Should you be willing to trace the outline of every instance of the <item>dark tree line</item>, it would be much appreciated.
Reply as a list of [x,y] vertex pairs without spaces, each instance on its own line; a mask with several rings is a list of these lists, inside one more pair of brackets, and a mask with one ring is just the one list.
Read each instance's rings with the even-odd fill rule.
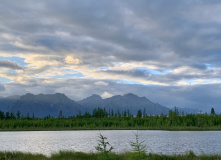
[[26,116],[22,115],[20,111],[17,111],[17,112],[15,115],[14,112],[4,112],[0,111],[0,120],[8,120],[13,119],[11,120],[20,119],[30,119],[28,120],[33,119],[35,119],[35,115],[33,113],[31,117],[29,114],[28,112]]
[[168,115],[160,115],[150,116],[145,113],[145,110],[138,110],[137,115],[135,116],[131,115],[129,111],[119,112],[119,109],[116,113],[112,110],[108,110],[108,111],[104,108],[95,108],[92,113],[87,112],[83,113],[79,112],[76,116],[68,117],[62,116],[62,111],[58,113],[58,117],[51,117],[50,115],[44,118],[35,118],[34,114],[31,117],[28,113],[25,117],[18,111],[16,114],[8,112],[5,113],[0,111],[0,130],[12,130],[16,129],[20,130],[27,129],[35,130],[66,129],[171,129],[169,128],[178,129],[184,129],[188,128],[201,129],[221,129],[221,115],[210,114],[199,114],[195,115],[191,114],[186,115],[180,114],[175,108],[175,111],[170,111]]
[[[85,111],[83,115],[82,112],[79,112],[76,116],[72,116],[72,117],[81,118],[98,118],[117,117],[131,117],[144,118],[149,116],[151,115],[147,115],[146,112],[145,107],[142,111],[141,109],[138,110],[136,115],[132,115],[129,110],[126,110],[122,112],[119,111],[119,108],[116,113],[113,109],[107,111],[106,108],[102,108],[98,107],[93,110],[92,113]],[[0,111],[0,120],[19,119],[36,119],[34,114],[30,115],[28,112],[25,117],[20,111],[17,111],[16,114],[13,112],[4,112]],[[174,111],[170,110],[168,116],[171,117],[184,116],[184,113],[179,113],[175,106],[175,110]],[[60,110],[57,118],[65,118],[62,113],[62,110]],[[211,115],[216,115],[215,112],[214,108],[211,108]],[[51,118],[51,116],[49,115],[43,118],[46,119]],[[187,114],[186,116],[188,116]],[[66,118],[68,118],[67,116]]]

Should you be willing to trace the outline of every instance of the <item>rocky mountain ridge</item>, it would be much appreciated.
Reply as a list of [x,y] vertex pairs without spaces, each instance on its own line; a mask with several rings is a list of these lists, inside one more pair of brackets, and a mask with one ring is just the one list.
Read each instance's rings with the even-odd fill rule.
[[15,113],[20,111],[25,117],[28,113],[31,117],[34,113],[35,117],[44,117],[49,115],[57,118],[61,110],[63,116],[74,116],[81,112],[82,114],[86,111],[91,113],[94,109],[99,107],[102,108],[106,108],[107,111],[113,109],[115,113],[118,112],[123,112],[129,110],[131,114],[136,115],[139,109],[146,112],[147,115],[153,115],[168,114],[170,109],[157,103],[151,101],[145,97],[140,97],[134,94],[130,93],[126,94],[122,96],[120,95],[116,95],[109,98],[103,99],[98,95],[94,94],[80,101],[76,101],[72,100],[65,95],[60,93],[52,94],[40,94],[36,95],[29,93],[22,96],[0,97],[0,111],[7,112],[13,112]]

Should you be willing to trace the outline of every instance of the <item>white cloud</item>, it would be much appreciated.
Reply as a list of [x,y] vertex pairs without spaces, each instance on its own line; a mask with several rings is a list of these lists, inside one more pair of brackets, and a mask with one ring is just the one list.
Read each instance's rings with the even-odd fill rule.
[[103,81],[98,81],[94,83],[95,85],[102,86],[108,86],[108,83],[107,83]]
[[103,99],[112,97],[113,95],[107,92],[103,92],[105,93],[101,94],[101,96]]
[[76,58],[75,58],[72,56],[66,56],[65,59],[65,63],[70,64],[74,64],[75,65],[80,63],[80,60]]

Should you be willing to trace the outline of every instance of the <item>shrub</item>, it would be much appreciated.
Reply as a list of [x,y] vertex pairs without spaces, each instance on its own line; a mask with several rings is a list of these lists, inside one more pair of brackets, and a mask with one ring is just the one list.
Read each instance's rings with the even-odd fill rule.
[[99,152],[101,152],[101,156],[100,154],[99,159],[106,160],[107,160],[111,159],[109,154],[114,148],[109,144],[110,143],[106,141],[107,139],[108,138],[104,136],[100,133],[99,135],[98,146],[95,147],[95,149]]
[[144,140],[142,141],[139,140],[139,136],[141,136],[137,133],[134,133],[135,137],[135,142],[130,142],[130,144],[134,153],[131,154],[131,158],[134,159],[138,159],[140,160],[145,158],[146,156],[146,145],[142,144],[145,142]]

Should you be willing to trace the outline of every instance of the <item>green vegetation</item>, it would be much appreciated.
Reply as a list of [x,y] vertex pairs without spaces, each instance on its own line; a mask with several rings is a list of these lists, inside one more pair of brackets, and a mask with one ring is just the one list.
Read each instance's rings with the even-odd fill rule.
[[215,115],[215,111],[214,108],[211,108],[211,115]]
[[[48,157],[41,154],[36,154],[17,152],[0,152],[0,160],[99,160],[101,153],[86,153],[80,152],[62,151],[58,152],[60,153],[55,153]],[[144,154],[144,156],[142,160],[221,160],[221,156],[217,155],[204,155],[196,156],[193,152],[189,152],[183,155],[172,155],[154,154],[150,153],[148,154]],[[133,159],[135,153],[131,152],[126,152],[120,154],[112,153],[110,154],[111,160],[135,160],[137,159]]]
[[118,112],[114,114],[113,110],[107,112],[105,108],[96,108],[92,113],[86,112],[83,114],[79,113],[78,115],[71,117],[63,117],[61,110],[57,118],[51,117],[50,115],[44,118],[37,118],[33,115],[30,117],[28,113],[26,117],[22,116],[19,111],[16,114],[7,112],[5,113],[0,111],[0,131],[26,130],[98,130],[125,129],[130,129],[143,130],[147,129],[154,130],[221,130],[221,115],[216,115],[214,111],[213,114],[199,114],[195,115],[191,114],[185,115],[180,115],[177,110],[169,112],[169,115],[154,115],[150,116],[145,114],[145,111],[138,110],[137,116],[131,116],[130,111],[126,111],[122,113]]
[[97,151],[101,153],[100,157],[99,158],[99,159],[104,160],[111,160],[110,152],[114,149],[109,143],[110,142],[105,141],[107,140],[107,137],[103,136],[100,132],[99,137],[101,139],[97,140],[99,141],[98,146],[95,147]]
[[139,135],[138,133],[134,133],[135,135],[135,140],[136,138],[135,142],[131,141],[130,144],[133,149],[134,154],[131,154],[134,156],[131,156],[133,160],[134,159],[140,160],[145,158],[146,156],[146,145],[142,144],[144,143],[144,141],[140,141],[139,139]]

